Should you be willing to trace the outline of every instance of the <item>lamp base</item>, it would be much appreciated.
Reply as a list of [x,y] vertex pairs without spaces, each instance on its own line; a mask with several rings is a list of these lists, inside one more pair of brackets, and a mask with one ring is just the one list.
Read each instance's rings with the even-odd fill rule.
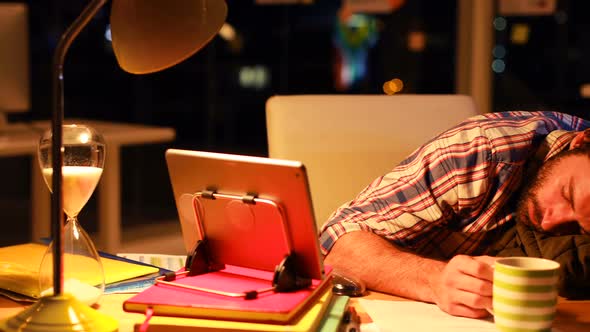
[[62,294],[62,295],[42,297],[39,301],[12,317],[0,323],[0,330],[7,331],[24,331],[38,332],[45,331],[49,332],[54,331],[117,331],[118,327],[118,322],[113,318],[103,314],[80,302],[70,295]]

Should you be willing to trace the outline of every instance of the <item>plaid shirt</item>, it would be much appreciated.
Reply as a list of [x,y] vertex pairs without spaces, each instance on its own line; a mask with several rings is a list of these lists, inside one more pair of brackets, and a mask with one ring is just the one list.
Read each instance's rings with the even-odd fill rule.
[[565,148],[575,135],[572,131],[579,131],[590,127],[590,122],[570,115],[554,112],[516,112],[490,113],[473,117],[442,133],[419,148],[390,172],[376,179],[353,200],[337,209],[321,228],[320,241],[322,253],[326,255],[340,236],[353,231],[369,231],[381,236],[393,243],[421,255],[447,259],[457,254],[481,254],[487,245],[486,239],[503,225],[515,219],[516,196],[528,161],[534,158],[542,162]]

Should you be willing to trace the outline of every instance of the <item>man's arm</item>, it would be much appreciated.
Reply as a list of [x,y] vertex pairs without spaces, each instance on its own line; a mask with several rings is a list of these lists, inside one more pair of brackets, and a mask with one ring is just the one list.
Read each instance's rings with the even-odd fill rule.
[[469,317],[485,317],[489,313],[484,309],[492,307],[492,282],[494,257],[485,256],[474,257],[462,255],[456,256],[448,262],[443,262],[418,256],[412,253],[400,249],[379,236],[369,232],[355,231],[346,234],[337,240],[324,262],[337,270],[345,271],[364,281],[368,288],[378,291],[388,293],[421,301],[435,303],[444,311],[453,315]]

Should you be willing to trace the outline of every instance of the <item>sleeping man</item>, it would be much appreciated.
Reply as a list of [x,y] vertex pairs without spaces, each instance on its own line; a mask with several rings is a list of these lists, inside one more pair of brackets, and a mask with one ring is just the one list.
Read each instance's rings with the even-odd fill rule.
[[558,112],[503,112],[475,116],[442,133],[419,148],[392,170],[371,183],[353,199],[336,210],[322,227],[320,237],[321,248],[327,264],[365,282],[369,289],[436,304],[449,314],[470,317],[488,316],[486,309],[492,306],[492,267],[495,256],[527,255],[557,260],[562,266],[559,284],[560,295],[568,297],[590,291],[590,226],[590,143],[590,121]]

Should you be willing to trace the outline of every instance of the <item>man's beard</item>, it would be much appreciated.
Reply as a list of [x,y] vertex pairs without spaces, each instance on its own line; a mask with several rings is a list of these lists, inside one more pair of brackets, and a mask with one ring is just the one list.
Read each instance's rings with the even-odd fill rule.
[[528,182],[521,192],[520,196],[518,200],[516,214],[516,221],[524,224],[538,231],[543,231],[540,225],[535,224],[531,219],[529,213],[529,205],[532,205],[533,209],[534,216],[534,220],[540,221],[542,217],[542,213],[539,207],[538,202],[536,196],[536,188],[542,184],[539,178],[535,178],[526,182]]
[[542,164],[538,161],[531,161],[523,177],[523,181],[517,203],[516,216],[516,222],[520,222],[538,231],[542,231],[541,226],[534,223],[531,219],[529,213],[529,204],[533,207],[534,220],[540,221],[542,217],[542,213],[539,207],[537,196],[538,189],[543,186],[550,170],[550,165]]

